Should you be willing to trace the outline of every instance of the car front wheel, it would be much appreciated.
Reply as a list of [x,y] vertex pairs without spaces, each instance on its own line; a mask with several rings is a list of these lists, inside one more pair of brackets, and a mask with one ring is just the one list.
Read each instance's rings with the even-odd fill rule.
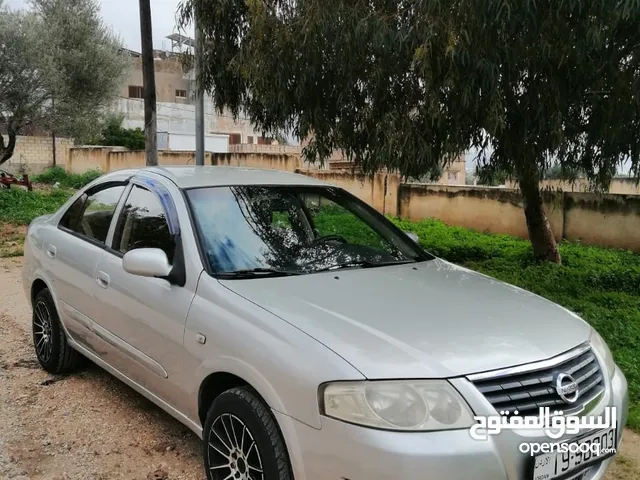
[[250,387],[239,387],[226,391],[217,397],[210,408],[205,422],[203,435],[204,443],[204,465],[208,480],[293,480],[289,458],[283,438],[276,422],[269,409],[258,395]]

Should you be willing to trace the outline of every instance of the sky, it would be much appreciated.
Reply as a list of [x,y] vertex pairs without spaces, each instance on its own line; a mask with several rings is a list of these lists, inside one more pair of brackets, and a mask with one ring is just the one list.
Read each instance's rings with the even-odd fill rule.
[[[98,0],[104,22],[113,29],[114,33],[120,36],[125,47],[140,52],[140,44],[139,2],[135,0]],[[171,49],[170,41],[165,39],[166,36],[177,32],[175,25],[175,13],[181,0],[151,0],[154,49]],[[6,4],[13,9],[25,8],[29,3],[25,0],[5,0]],[[188,35],[193,37],[193,31],[189,30]]]

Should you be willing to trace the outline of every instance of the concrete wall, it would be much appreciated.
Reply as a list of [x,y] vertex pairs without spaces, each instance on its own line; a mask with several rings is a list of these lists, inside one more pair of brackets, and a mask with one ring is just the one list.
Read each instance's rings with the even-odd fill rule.
[[[521,195],[516,191],[489,187],[452,186],[417,184],[405,184],[400,186],[399,201],[399,216],[413,220],[420,220],[426,218],[437,218],[448,224],[462,226],[485,232],[507,234],[527,239],[528,234]],[[563,194],[544,193],[545,209],[556,239],[561,241],[563,233]]]
[[258,144],[254,143],[252,144],[238,144],[229,146],[229,152],[236,153],[276,153],[294,155],[300,155],[302,150],[300,146],[293,145],[271,144]]
[[[145,151],[130,151],[116,147],[93,147],[89,146],[72,148],[70,152],[67,170],[73,173],[82,173],[88,170],[98,170],[105,172],[129,168],[141,168],[146,164]],[[249,154],[227,153],[209,153],[205,157],[205,165],[235,166],[272,169],[293,172],[303,167],[300,157],[295,155],[277,154]],[[175,151],[161,150],[159,154],[159,165],[195,165],[195,151]]]
[[[39,136],[18,136],[16,140],[16,146],[13,157],[7,162],[2,165],[2,169],[14,174],[26,173],[29,174],[35,174],[39,173],[46,168],[51,166],[53,162],[53,138],[50,136],[43,137]],[[56,164],[64,168],[67,162],[69,154],[69,150],[73,145],[73,139],[65,138],[56,138]],[[8,137],[4,135],[5,145],[8,141]]]
[[[157,145],[159,150],[188,151],[196,151],[196,138],[195,134],[172,133],[166,132],[158,132],[158,141]],[[229,139],[228,135],[218,134],[207,134],[205,137],[205,151],[209,152],[226,153],[229,151]]]
[[[98,170],[106,172],[129,168],[140,168],[145,166],[146,162],[145,151],[132,151],[111,147],[78,147],[70,149],[69,161],[67,165],[67,170],[72,173],[81,173],[91,170]],[[168,151],[159,151],[159,161],[160,165],[188,165],[195,164],[195,152],[191,151]]]
[[[541,182],[541,189],[556,190],[567,192],[582,192],[589,193],[591,189],[588,181],[581,179],[572,183],[567,181],[559,180],[545,180]],[[613,194],[640,195],[640,185],[633,178],[619,177],[612,180],[608,193]],[[509,188],[517,189],[517,183],[508,179],[505,185]]]
[[302,168],[302,163],[300,157],[296,155],[279,154],[245,153],[229,153],[225,154],[213,153],[211,156],[211,162],[205,162],[208,164],[220,166],[238,166],[279,170],[283,171],[294,172],[298,169]]
[[397,197],[400,185],[400,176],[390,173],[381,173],[369,176],[363,174],[346,171],[337,171],[309,170],[299,169],[298,172],[341,187],[353,194],[375,208],[382,213],[396,216],[398,213],[397,207],[398,203]]
[[589,244],[626,249],[638,252],[640,248],[640,196],[634,195],[619,195],[615,194],[599,195],[587,193],[564,193],[565,212],[564,235],[567,240],[580,241]]
[[[484,232],[507,234],[523,238],[529,238],[520,193],[515,190],[486,187],[459,187],[434,185],[406,184],[399,187],[399,216],[415,220],[427,218],[437,218],[450,225],[462,226]],[[546,213],[557,241],[564,239],[600,246],[626,249],[640,252],[640,196],[631,195],[560,192],[543,192]]]

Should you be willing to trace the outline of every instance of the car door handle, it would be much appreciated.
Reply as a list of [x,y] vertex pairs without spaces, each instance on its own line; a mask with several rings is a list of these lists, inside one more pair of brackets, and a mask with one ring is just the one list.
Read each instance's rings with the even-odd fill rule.
[[97,273],[96,279],[97,283],[103,288],[108,288],[108,287],[110,283],[110,279],[109,275],[102,271],[101,271]]
[[55,246],[51,245],[48,245],[46,251],[47,256],[50,258],[55,258],[56,254],[57,251]]

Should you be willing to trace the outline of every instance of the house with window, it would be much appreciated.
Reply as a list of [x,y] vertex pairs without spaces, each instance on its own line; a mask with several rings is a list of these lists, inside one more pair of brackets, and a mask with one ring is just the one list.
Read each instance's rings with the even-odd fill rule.
[[[185,71],[181,59],[181,52],[193,46],[193,39],[176,34],[166,37],[171,41],[172,47],[170,51],[158,50],[154,51],[157,107],[157,130],[183,140],[180,144],[189,141],[184,139],[189,136],[195,137],[195,77],[193,71]],[[228,140],[228,151],[241,151],[245,146],[255,152],[257,145],[271,146],[273,140],[264,136],[254,129],[248,118],[234,119],[231,113],[220,113],[215,110],[213,100],[209,95],[205,95],[205,134],[209,136],[224,135]],[[121,53],[131,58],[131,67],[120,88],[119,97],[113,108],[114,112],[124,116],[123,124],[124,128],[144,128],[144,92],[141,53],[122,48]]]

